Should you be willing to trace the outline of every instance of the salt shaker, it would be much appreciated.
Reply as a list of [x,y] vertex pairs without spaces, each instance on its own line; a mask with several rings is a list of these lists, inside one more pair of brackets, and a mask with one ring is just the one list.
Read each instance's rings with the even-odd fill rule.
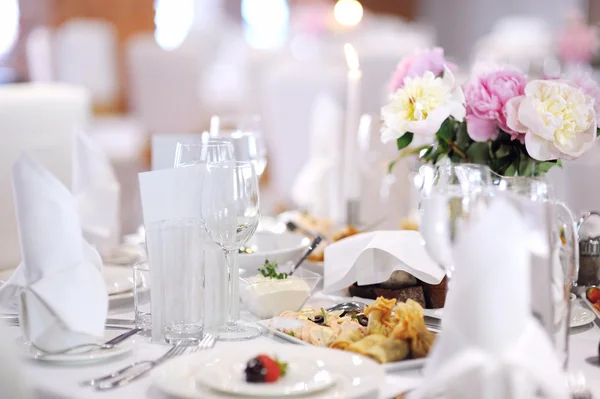
[[578,225],[579,235],[580,263],[578,277],[577,281],[578,291],[583,291],[586,287],[600,285],[600,236],[595,236],[599,233],[590,234],[582,231],[582,226],[587,223],[590,218],[595,216],[600,218],[600,213],[595,211],[591,211],[584,214],[579,221]]

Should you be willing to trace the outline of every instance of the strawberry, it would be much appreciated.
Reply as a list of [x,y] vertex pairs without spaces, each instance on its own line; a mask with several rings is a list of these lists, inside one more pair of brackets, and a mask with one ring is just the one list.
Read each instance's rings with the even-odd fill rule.
[[287,370],[287,364],[277,361],[277,359],[273,359],[267,355],[262,355],[256,356],[262,364],[266,371],[264,378],[264,382],[269,383],[276,382],[280,377],[284,376]]
[[600,302],[600,288],[596,287],[591,287],[587,289],[586,294],[587,298],[590,302],[594,304],[595,303]]

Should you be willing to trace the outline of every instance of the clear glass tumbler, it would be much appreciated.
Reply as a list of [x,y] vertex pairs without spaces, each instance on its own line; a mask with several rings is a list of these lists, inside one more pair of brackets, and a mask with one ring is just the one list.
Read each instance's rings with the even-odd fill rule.
[[133,265],[133,281],[134,287],[133,291],[134,297],[134,312],[135,326],[144,330],[150,330],[152,325],[151,312],[150,279],[150,269],[147,261],[142,261]]
[[152,223],[146,230],[149,263],[152,276],[152,337],[154,342],[165,341],[172,344],[181,342],[192,343],[198,342],[203,337],[204,319],[204,295],[205,287],[204,250],[208,240],[202,220],[198,218],[179,218]]

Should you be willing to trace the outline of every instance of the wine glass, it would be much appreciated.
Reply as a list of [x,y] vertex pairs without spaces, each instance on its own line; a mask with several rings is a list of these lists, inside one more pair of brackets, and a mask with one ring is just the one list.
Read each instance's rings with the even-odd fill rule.
[[207,173],[203,191],[202,214],[209,236],[223,251],[227,266],[229,306],[228,316],[225,325],[219,329],[218,334],[220,340],[229,341],[236,341],[252,339],[257,337],[262,333],[259,329],[235,320],[234,304],[240,300],[234,289],[234,283],[238,278],[239,269],[237,263],[238,249],[252,237],[257,228],[260,219],[258,179],[253,164],[249,162],[241,162],[225,161],[207,163]]
[[210,136],[216,139],[216,137],[230,141],[234,147],[235,160],[253,162],[258,177],[262,176],[267,164],[267,151],[260,116],[256,115],[233,115],[231,116],[214,116],[211,118],[210,131]]
[[451,245],[455,232],[455,225],[463,218],[471,203],[473,197],[487,186],[493,184],[490,170],[486,165],[472,164],[444,164],[434,167],[426,165],[422,167],[421,175],[423,176],[420,207],[421,213],[420,231],[424,239],[427,252],[438,265],[444,269],[448,278],[450,278],[455,266],[452,261]]
[[174,165],[175,168],[211,162],[216,162],[229,161],[234,159],[234,148],[231,142],[226,140],[214,139],[207,136],[203,135],[199,142],[195,143],[186,143],[178,142],[177,144]]

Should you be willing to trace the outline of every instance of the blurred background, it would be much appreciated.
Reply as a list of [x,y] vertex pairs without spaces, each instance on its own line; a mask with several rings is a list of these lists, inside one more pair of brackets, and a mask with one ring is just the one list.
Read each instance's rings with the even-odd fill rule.
[[[351,43],[357,51],[363,75],[361,113],[377,113],[385,101],[388,81],[401,57],[431,46],[444,47],[447,57],[460,66],[459,78],[466,79],[477,61],[510,63],[535,75],[557,75],[573,64],[595,65],[597,45],[595,24],[600,21],[600,0],[224,0],[0,0],[0,83],[5,84],[21,82],[61,82],[85,87],[91,95],[91,117],[86,129],[110,156],[122,186],[124,234],[138,227],[137,172],[150,168],[150,135],[199,133],[209,128],[211,114],[261,114],[269,163],[260,183],[270,196],[268,213],[274,213],[293,204],[292,191],[295,179],[311,155],[311,131],[315,130],[314,110],[316,97],[324,93],[344,107],[347,67],[343,49],[344,43]],[[568,52],[581,45],[593,53],[588,57]]]

